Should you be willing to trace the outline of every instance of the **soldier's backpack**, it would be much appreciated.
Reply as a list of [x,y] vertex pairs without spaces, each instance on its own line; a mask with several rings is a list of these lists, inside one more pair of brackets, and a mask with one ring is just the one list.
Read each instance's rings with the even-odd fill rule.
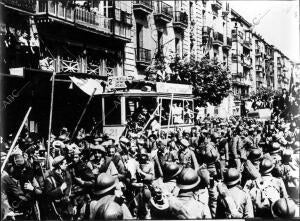
[[276,182],[277,183],[275,179],[267,180],[258,179],[254,181],[257,187],[260,191],[262,198],[262,204],[270,206],[279,199],[280,199],[280,191],[278,186],[276,186]]

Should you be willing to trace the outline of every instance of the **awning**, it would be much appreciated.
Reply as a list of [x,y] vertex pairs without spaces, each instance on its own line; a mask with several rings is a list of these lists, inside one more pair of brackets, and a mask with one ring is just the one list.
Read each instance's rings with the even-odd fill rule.
[[103,87],[103,80],[98,79],[84,78],[70,77],[70,78],[74,84],[78,87],[84,92],[90,96],[93,94],[94,89],[96,89],[94,95],[98,95],[103,93],[104,92]]

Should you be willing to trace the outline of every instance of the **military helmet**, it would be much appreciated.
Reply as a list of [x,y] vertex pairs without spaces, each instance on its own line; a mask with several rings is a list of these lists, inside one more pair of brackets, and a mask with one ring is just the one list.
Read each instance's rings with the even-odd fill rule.
[[249,154],[248,159],[252,162],[253,162],[257,161],[261,159],[263,154],[261,150],[259,149],[253,149]]
[[260,165],[260,171],[262,175],[268,174],[269,173],[274,169],[274,165],[271,159],[267,158],[263,159],[263,160]]
[[200,178],[197,173],[196,171],[191,168],[186,168],[184,169],[183,169],[179,175],[179,176],[177,180],[177,185],[180,189],[185,190],[190,190],[196,187],[200,182]]
[[110,175],[105,173],[101,173],[97,178],[95,190],[94,194],[96,195],[100,195],[105,193],[111,190],[116,187],[116,181],[114,177]]
[[271,211],[273,216],[275,217],[284,218],[291,218],[295,216],[296,211],[296,207],[293,201],[287,198],[281,198],[275,202],[271,207]]
[[271,146],[270,154],[271,153],[272,154],[280,152],[280,147],[281,147],[279,143],[277,142],[273,142]]
[[170,180],[174,178],[178,175],[179,175],[183,168],[183,167],[174,162],[169,162],[171,163],[166,163],[165,167],[164,168],[164,180],[166,181]]
[[230,168],[225,172],[224,177],[224,183],[229,186],[235,185],[236,184],[240,181],[241,177],[240,171],[235,168]]
[[108,201],[110,202],[105,203],[100,206],[96,212],[95,216],[95,220],[122,220],[123,218],[123,211],[121,206],[117,203],[113,201]]

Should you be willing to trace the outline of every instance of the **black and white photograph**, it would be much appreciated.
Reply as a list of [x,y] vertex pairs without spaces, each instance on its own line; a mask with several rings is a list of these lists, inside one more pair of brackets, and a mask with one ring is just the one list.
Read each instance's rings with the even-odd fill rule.
[[0,0],[0,135],[1,177],[1,221],[30,220],[40,221],[131,220],[255,220],[296,220],[300,218],[300,179],[300,0]]

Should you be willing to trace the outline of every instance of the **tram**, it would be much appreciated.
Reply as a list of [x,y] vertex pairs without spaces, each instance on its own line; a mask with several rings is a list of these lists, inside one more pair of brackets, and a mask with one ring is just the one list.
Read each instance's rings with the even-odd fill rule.
[[[189,131],[194,125],[194,98],[192,94],[192,86],[188,85],[168,83],[157,82],[155,86],[155,90],[133,89],[126,91],[105,92],[101,95],[102,109],[102,115],[103,133],[104,133],[116,140],[125,132],[129,120],[143,108],[150,114],[152,118],[155,117],[159,125],[159,130],[165,132],[175,130],[178,126],[183,130]],[[150,124],[144,127],[149,129]]]

